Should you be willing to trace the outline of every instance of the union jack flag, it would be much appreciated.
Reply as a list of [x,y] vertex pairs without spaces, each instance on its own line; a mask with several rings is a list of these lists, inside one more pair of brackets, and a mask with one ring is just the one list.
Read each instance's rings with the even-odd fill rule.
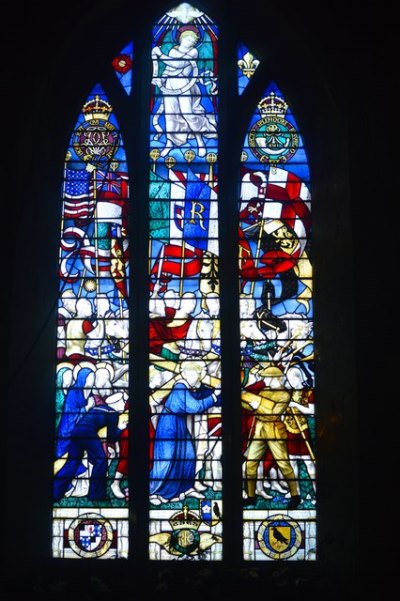
[[111,199],[128,198],[128,177],[126,173],[97,170],[95,177],[95,181],[97,198],[106,199]]

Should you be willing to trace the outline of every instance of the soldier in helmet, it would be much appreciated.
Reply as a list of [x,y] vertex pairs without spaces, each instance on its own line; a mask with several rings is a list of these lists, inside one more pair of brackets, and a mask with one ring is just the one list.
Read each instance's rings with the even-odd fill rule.
[[245,452],[246,459],[245,464],[245,480],[248,497],[244,502],[245,506],[254,505],[256,500],[255,495],[258,465],[263,458],[267,449],[269,449],[288,485],[291,497],[287,509],[294,509],[300,504],[299,485],[289,459],[287,444],[287,431],[281,417],[286,413],[291,397],[289,392],[284,389],[284,373],[278,366],[269,366],[258,373],[263,379],[255,389],[256,393],[245,389],[242,393],[242,407],[254,413],[254,421],[248,446]]

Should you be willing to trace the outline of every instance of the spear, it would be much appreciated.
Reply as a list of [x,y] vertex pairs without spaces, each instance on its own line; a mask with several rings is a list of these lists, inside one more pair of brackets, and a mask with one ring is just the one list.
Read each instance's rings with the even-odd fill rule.
[[[297,412],[291,407],[287,407],[287,412],[291,414],[293,417],[297,427],[304,441],[310,456],[311,460],[315,463],[316,459],[312,449],[303,430],[299,421]],[[286,374],[288,369],[290,366],[290,359],[293,357],[294,353],[308,345],[310,341],[306,341],[302,345],[290,353],[290,358],[287,362],[284,372]]]
[[[257,242],[257,246],[255,256],[255,266],[258,259],[261,247],[261,243],[263,227],[263,221],[261,218],[258,225],[259,228]],[[255,278],[251,283],[251,285],[250,294],[253,295],[254,294],[255,282]]]

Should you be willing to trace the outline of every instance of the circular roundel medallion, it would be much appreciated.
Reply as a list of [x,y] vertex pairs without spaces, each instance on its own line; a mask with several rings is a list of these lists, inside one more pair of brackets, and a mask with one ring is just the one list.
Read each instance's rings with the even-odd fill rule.
[[95,513],[88,513],[82,515],[71,523],[68,532],[68,539],[71,549],[80,556],[86,558],[95,558],[104,555],[110,547],[113,540],[113,529],[109,521],[100,515]]
[[180,554],[187,555],[191,553],[196,550],[199,544],[200,540],[200,536],[197,530],[185,528],[183,529],[177,529],[173,530],[171,537],[171,546],[176,552]]
[[101,164],[111,159],[115,153],[119,145],[119,133],[113,124],[105,119],[96,118],[88,120],[81,124],[74,132],[74,141],[73,146],[79,158],[94,165]]
[[284,163],[291,159],[296,152],[299,144],[299,140],[297,132],[294,126],[284,118],[276,115],[270,115],[264,117],[256,122],[251,129],[249,133],[249,145],[252,152],[260,162],[273,164]]
[[302,534],[300,526],[297,522],[285,515],[275,515],[271,518],[262,522],[257,532],[257,537],[260,548],[264,554],[273,559],[287,559],[293,556],[299,550],[302,540]]

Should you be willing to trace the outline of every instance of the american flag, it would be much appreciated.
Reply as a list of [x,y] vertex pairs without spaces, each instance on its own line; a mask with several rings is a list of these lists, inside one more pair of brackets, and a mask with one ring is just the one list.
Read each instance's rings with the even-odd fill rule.
[[93,195],[93,185],[91,173],[85,170],[77,170],[67,169],[65,174],[64,195],[65,198],[75,199],[83,199]]
[[91,173],[85,170],[77,170],[67,169],[65,174],[64,193],[64,218],[69,219],[87,219],[92,217],[95,209],[95,203],[93,195],[93,183]]

